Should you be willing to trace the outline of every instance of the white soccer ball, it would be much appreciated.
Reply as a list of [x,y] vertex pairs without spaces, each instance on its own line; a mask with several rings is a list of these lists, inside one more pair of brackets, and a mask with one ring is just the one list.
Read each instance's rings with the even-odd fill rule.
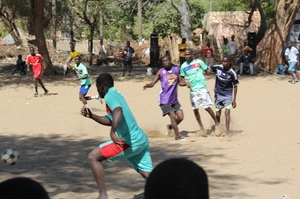
[[2,154],[2,157],[1,158],[4,164],[9,165],[13,165],[18,161],[19,157],[19,152],[13,149],[9,149],[5,150]]

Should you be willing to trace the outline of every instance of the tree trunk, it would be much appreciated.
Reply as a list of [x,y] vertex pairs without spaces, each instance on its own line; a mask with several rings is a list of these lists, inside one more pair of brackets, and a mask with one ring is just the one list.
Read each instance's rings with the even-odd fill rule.
[[31,0],[32,18],[32,19],[34,26],[34,31],[36,39],[38,49],[38,53],[42,55],[44,59],[43,63],[44,69],[44,74],[48,75],[51,74],[56,74],[55,68],[53,66],[50,58],[49,55],[46,44],[46,41],[43,30],[44,6],[44,0]]
[[190,11],[189,7],[188,0],[181,0],[181,6],[176,5],[173,0],[168,0],[168,2],[172,4],[172,5],[177,11],[181,16],[181,20],[180,24],[181,28],[181,36],[186,39],[189,40],[191,39],[191,29],[190,16]]
[[89,46],[89,50],[88,48],[89,54],[89,66],[92,66],[93,62],[93,46],[94,30],[94,26],[90,26],[90,33]]
[[55,50],[57,49],[56,38],[57,25],[57,21],[56,18],[57,20],[56,7],[56,0],[52,0],[52,25],[53,30],[52,34],[53,48]]
[[2,20],[4,26],[9,33],[12,37],[14,39],[15,45],[20,46],[24,45],[23,44],[21,37],[17,28],[14,22],[14,20],[10,14],[9,14],[10,12],[5,11],[4,13],[1,9],[0,13],[0,17]]
[[272,72],[273,73],[275,69],[281,61],[283,55],[284,47],[285,46],[287,37],[295,19],[295,17],[300,7],[300,0],[279,0],[274,21],[267,33],[266,37],[266,41],[261,52],[259,53],[257,58],[257,62],[261,70]]
[[260,17],[260,26],[256,36],[255,42],[255,46],[257,46],[258,43],[263,39],[265,34],[267,30],[267,19],[265,14],[261,6],[260,1],[261,0],[256,0],[258,11],[259,9]]
[[139,36],[139,40],[142,39],[142,11],[141,0],[137,0],[138,8],[138,24]]
[[99,31],[100,39],[99,37],[100,42],[100,46],[99,51],[100,60],[102,60],[106,59],[106,54],[104,50],[104,41],[103,43],[104,35],[104,21],[103,17],[104,18],[102,10],[101,9],[103,8],[101,8],[99,14]]

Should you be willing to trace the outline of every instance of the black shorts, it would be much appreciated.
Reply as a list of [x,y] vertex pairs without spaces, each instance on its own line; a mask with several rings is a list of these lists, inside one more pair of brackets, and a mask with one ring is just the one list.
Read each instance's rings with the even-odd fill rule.
[[174,111],[176,112],[177,111],[182,109],[180,103],[178,102],[175,104],[161,104],[160,107],[163,113],[163,116],[167,115],[169,112]]

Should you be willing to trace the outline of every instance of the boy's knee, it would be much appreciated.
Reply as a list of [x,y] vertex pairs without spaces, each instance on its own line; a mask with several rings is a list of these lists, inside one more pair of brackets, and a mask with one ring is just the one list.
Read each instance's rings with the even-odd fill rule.
[[183,121],[184,117],[185,116],[179,116],[181,117],[177,117],[177,121],[179,122]]

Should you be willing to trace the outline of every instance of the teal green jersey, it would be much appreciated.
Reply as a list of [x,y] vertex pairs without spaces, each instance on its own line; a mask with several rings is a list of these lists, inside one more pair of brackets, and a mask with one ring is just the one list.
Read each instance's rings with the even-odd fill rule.
[[204,72],[207,68],[207,66],[202,60],[196,59],[198,60],[193,60],[190,63],[186,61],[181,65],[180,76],[185,77],[186,77],[191,86],[191,91],[197,91],[207,87],[205,78],[203,74],[203,70]]

